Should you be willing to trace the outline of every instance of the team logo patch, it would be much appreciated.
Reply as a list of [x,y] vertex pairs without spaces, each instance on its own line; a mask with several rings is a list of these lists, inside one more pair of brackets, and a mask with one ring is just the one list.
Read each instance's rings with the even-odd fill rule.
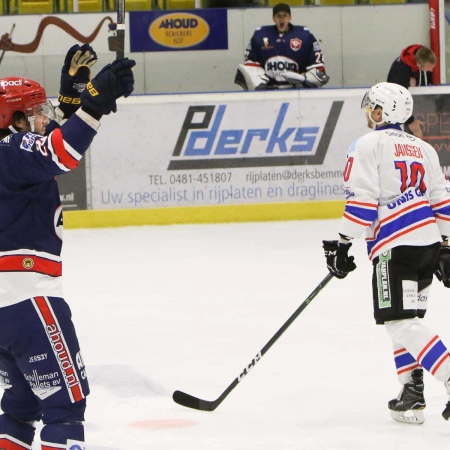
[[290,46],[293,51],[299,51],[301,47],[302,43],[302,40],[298,39],[299,38],[295,38],[290,40]]
[[86,86],[86,83],[82,82],[80,83],[75,83],[73,84],[73,88],[77,90],[77,92],[81,93],[85,90]]
[[316,42],[313,43],[313,50],[316,51],[321,51],[320,43],[316,41]]
[[36,137],[35,135],[31,133],[27,133],[22,139],[20,146],[21,149],[27,151],[32,152],[32,147],[35,141]]
[[70,438],[67,442],[67,449],[70,450],[85,450],[85,447],[84,443],[76,440],[70,440]]
[[33,268],[34,264],[34,262],[32,258],[28,258],[28,257],[23,260],[22,264],[25,269],[29,269]]

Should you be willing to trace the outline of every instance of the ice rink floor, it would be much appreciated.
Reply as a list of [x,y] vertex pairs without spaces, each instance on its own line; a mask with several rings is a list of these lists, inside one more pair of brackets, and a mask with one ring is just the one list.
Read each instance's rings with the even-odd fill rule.
[[[304,311],[254,368],[214,412],[198,412],[175,404],[170,396],[178,389],[207,400],[215,400],[261,349],[327,274],[321,240],[336,238],[337,220],[317,221],[139,227],[115,229],[66,230],[64,237],[64,277],[65,297],[71,306],[92,391],[88,399],[86,437],[88,450],[248,450],[361,450],[446,449],[450,438],[450,425],[440,417],[447,399],[444,387],[429,375],[425,375],[427,408],[425,425],[419,426],[399,424],[391,420],[386,402],[397,395],[400,387],[396,378],[390,342],[383,327],[375,325],[372,317],[371,270],[363,240],[356,241],[352,249],[358,268],[344,280],[333,279]],[[432,289],[431,304],[425,322],[450,346],[450,291],[435,282]],[[38,439],[33,449],[40,449]]]

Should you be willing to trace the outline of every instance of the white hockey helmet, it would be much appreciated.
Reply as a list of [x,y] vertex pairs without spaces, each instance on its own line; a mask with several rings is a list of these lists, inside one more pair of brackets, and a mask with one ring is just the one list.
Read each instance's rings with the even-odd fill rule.
[[402,86],[394,83],[382,82],[373,86],[365,95],[360,106],[363,108],[369,108],[372,112],[379,105],[382,109],[382,120],[387,123],[392,124],[400,123],[401,124],[405,123],[408,118],[411,117],[413,109],[413,100],[409,91]]

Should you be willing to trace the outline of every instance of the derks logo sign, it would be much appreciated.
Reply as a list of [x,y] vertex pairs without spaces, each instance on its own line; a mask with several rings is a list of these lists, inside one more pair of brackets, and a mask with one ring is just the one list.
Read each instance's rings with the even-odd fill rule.
[[[282,103],[272,128],[223,129],[222,122],[227,109],[227,105],[189,106],[167,170],[209,169],[305,165],[321,165],[324,159],[343,105],[343,101],[333,101],[326,122],[321,133],[320,127],[316,126],[302,127],[288,127],[283,125],[290,103]],[[312,153],[318,140],[316,151]]]

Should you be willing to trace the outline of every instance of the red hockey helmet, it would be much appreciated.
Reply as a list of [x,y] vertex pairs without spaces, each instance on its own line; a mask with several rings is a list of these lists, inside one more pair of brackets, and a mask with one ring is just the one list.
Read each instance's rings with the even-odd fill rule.
[[39,83],[25,78],[17,77],[8,77],[0,79],[0,128],[6,128],[12,125],[12,116],[15,111],[22,111],[28,117],[33,116],[35,108],[46,104],[46,94],[44,89]]

